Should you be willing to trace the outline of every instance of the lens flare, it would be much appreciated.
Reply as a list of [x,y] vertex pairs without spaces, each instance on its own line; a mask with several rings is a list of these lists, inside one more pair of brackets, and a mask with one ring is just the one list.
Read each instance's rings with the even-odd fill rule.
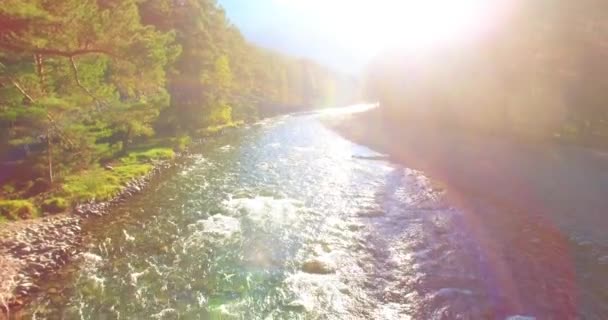
[[318,28],[329,34],[343,47],[361,52],[374,53],[384,49],[397,48],[418,51],[424,51],[455,42],[468,40],[490,28],[497,23],[496,19],[497,15],[506,11],[505,1],[463,0],[459,1],[419,0],[398,1],[394,0],[364,0],[356,1],[336,0],[332,1],[314,0],[274,0],[287,9],[296,10],[303,15],[316,17],[312,28]]

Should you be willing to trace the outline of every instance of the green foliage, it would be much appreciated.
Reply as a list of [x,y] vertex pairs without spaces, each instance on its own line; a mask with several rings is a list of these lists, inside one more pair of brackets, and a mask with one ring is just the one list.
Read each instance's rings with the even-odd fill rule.
[[205,123],[207,127],[210,126],[214,126],[226,124],[232,122],[232,107],[225,103],[219,102],[210,107],[209,114]]
[[150,172],[152,165],[148,164],[129,164],[115,167],[112,171],[99,168],[91,169],[83,172],[65,177],[61,192],[59,194],[69,198],[76,202],[83,202],[92,200],[99,201],[109,200],[118,194],[123,188],[125,183],[133,179],[144,175]]
[[6,219],[11,220],[15,220],[33,218],[38,216],[38,211],[36,207],[29,201],[25,200],[0,200],[0,215]]
[[143,176],[149,173],[154,166],[150,163],[156,160],[166,160],[173,159],[175,155],[174,151],[169,148],[154,148],[152,149],[133,152],[119,159],[121,160],[113,164],[110,169],[104,169],[99,167],[76,173],[65,177],[61,192],[59,194],[69,198],[76,202],[95,200],[101,201],[113,198],[124,186],[128,182],[135,178]]
[[[3,189],[2,195],[13,198],[50,199],[39,204],[47,211],[64,210],[60,197],[70,204],[79,201],[109,199],[130,179],[148,173],[153,161],[174,158],[174,150],[183,151],[191,143],[190,134],[209,135],[240,122],[255,120],[258,116],[293,111],[304,106],[316,106],[340,103],[340,94],[351,90],[353,81],[312,62],[293,58],[253,46],[244,39],[215,0],[54,0],[4,0],[0,6],[0,154],[21,154],[19,170],[6,182],[17,190]],[[101,170],[102,164],[112,164],[113,170]]]
[[66,177],[62,187],[62,194],[78,202],[93,200],[101,201],[110,199],[116,195],[121,189],[120,181],[115,175],[110,172],[100,168],[88,170],[79,174],[71,175]]
[[229,21],[224,12],[215,1],[184,0],[178,5],[168,0],[146,0],[140,6],[143,22],[164,31],[169,30],[175,33],[175,38],[181,49],[181,53],[170,67],[168,85],[171,98],[170,110],[167,114],[164,125],[172,127],[174,131],[197,132],[208,126],[220,125],[240,120],[254,120],[259,114],[266,115],[297,110],[306,107],[348,103],[355,97],[356,85],[353,79],[335,73],[313,62],[284,56],[249,44]]
[[182,135],[182,136],[175,138],[173,142],[173,150],[176,151],[181,152],[185,151],[192,142],[192,138],[191,137],[186,135]]
[[117,178],[120,184],[123,185],[134,178],[140,177],[146,175],[152,170],[153,166],[150,164],[130,164],[116,167],[113,171],[113,176]]
[[146,162],[151,162],[155,160],[169,160],[175,158],[175,153],[172,149],[168,148],[154,148],[149,150],[139,151],[135,151],[120,159],[123,164],[130,164]]
[[64,212],[68,209],[69,205],[68,201],[64,198],[60,197],[54,197],[43,201],[41,208],[44,212],[53,213],[60,213]]
[[119,155],[121,148],[122,150],[122,144],[112,144],[112,145],[108,143],[101,143],[97,144],[94,144],[94,148],[95,148],[94,152],[95,154],[100,160],[105,161],[109,161],[115,158],[118,153]]
[[101,201],[111,199],[122,189],[125,184],[133,179],[146,175],[152,170],[153,165],[149,163],[158,160],[166,160],[173,159],[175,155],[174,150],[167,148],[155,148],[153,149],[133,152],[122,158],[110,169],[96,168],[74,174],[66,177],[62,189],[62,194],[77,202],[82,201],[96,200]]
[[208,137],[216,135],[222,132],[222,131],[226,129],[235,128],[244,124],[244,122],[242,121],[235,121],[233,122],[232,122],[220,125],[212,126],[207,127],[196,132],[196,136],[201,137]]

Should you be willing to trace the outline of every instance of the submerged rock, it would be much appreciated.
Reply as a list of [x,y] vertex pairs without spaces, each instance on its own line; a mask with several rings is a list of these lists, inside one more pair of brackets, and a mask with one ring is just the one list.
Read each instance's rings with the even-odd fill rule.
[[302,299],[297,299],[287,304],[287,308],[291,309],[292,310],[302,312],[306,312],[311,311],[312,307],[309,302],[306,301]]
[[215,237],[224,238],[228,238],[232,237],[240,232],[241,228],[239,220],[235,218],[218,214],[208,218],[208,219],[197,222],[198,226],[202,226],[204,233]]
[[162,310],[156,314],[152,315],[151,317],[155,319],[170,319],[179,318],[179,314],[175,309],[171,308],[167,308]]
[[335,263],[327,258],[323,257],[318,257],[305,261],[302,267],[302,270],[307,273],[316,274],[328,274],[336,272],[336,267]]
[[536,318],[531,316],[528,316],[517,315],[513,316],[510,316],[505,319],[506,320],[536,320]]
[[347,225],[348,230],[353,231],[358,231],[366,227],[365,226],[365,225],[361,223],[357,223],[353,222],[348,224]]

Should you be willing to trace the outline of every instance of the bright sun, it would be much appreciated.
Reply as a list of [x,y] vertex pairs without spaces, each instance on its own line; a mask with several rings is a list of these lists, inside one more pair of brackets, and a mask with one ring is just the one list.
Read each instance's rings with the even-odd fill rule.
[[491,23],[495,13],[499,10],[497,1],[479,0],[274,0],[286,6],[314,19],[309,23],[329,34],[341,45],[346,48],[372,53],[384,49],[397,47],[412,50],[422,51],[451,42],[464,40],[473,36]]

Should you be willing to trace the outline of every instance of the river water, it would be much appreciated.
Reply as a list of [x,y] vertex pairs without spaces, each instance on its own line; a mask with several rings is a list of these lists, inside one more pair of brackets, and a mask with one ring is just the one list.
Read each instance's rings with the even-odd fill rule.
[[566,235],[526,216],[502,210],[480,202],[451,202],[444,190],[419,172],[376,158],[376,152],[347,141],[322,125],[321,118],[337,116],[329,112],[269,119],[206,141],[143,193],[114,208],[109,215],[85,223],[83,254],[42,285],[42,292],[26,310],[26,315],[40,319],[331,319],[600,319],[608,318],[608,250],[595,242],[570,240]]

